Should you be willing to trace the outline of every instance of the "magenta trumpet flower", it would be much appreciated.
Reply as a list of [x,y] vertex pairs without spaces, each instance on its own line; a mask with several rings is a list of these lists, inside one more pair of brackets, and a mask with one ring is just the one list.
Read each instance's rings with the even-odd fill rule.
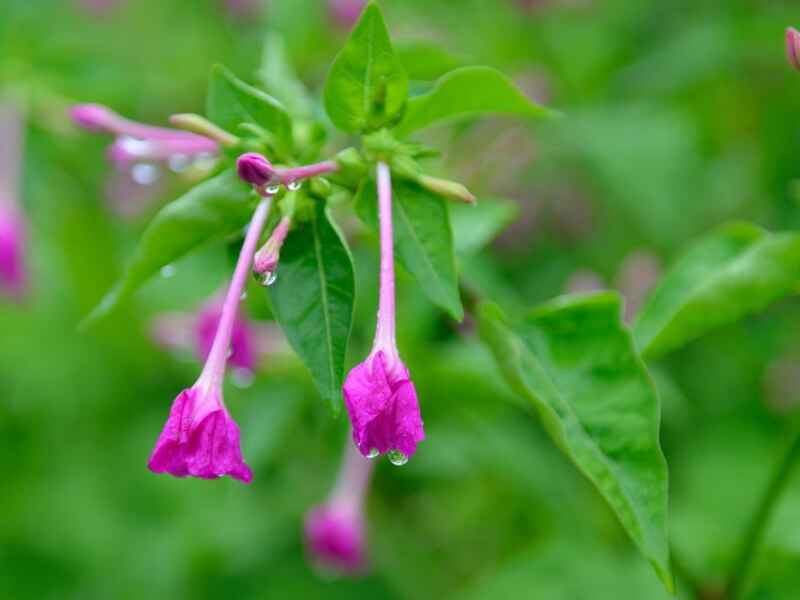
[[138,183],[147,184],[152,183],[153,175],[150,169],[144,169],[140,166],[152,167],[151,163],[165,163],[174,171],[181,171],[189,167],[193,162],[212,159],[219,154],[219,145],[215,140],[193,133],[180,130],[150,126],[126,119],[104,106],[97,104],[81,104],[72,107],[70,114],[75,124],[88,131],[112,134],[116,137],[109,149],[109,157],[119,170],[126,172],[131,171]]
[[401,360],[396,343],[395,304],[395,286],[393,244],[391,175],[387,165],[380,162],[377,167],[381,254],[379,307],[375,336],[372,351],[365,361],[350,371],[343,386],[344,399],[353,429],[353,440],[362,454],[370,459],[385,453],[394,465],[403,465],[415,453],[418,443],[425,438],[416,391],[408,370]]
[[157,473],[169,473],[177,477],[191,476],[207,479],[214,479],[227,475],[246,483],[252,481],[252,472],[245,463],[241,453],[239,428],[228,412],[223,399],[222,386],[234,331],[240,300],[256,247],[270,210],[271,200],[265,199],[260,202],[252,218],[222,309],[218,325],[203,371],[195,384],[179,394],[173,404],[170,415],[148,462],[149,469]]
[[305,534],[307,548],[313,562],[321,570],[343,575],[357,575],[364,572],[367,567],[364,504],[374,463],[364,458],[348,441],[346,445],[344,459],[336,485],[325,504],[312,509],[305,518]]
[[10,104],[0,104],[0,181],[0,290],[9,297],[19,301],[27,290],[27,271],[25,263],[27,223],[19,203],[20,184],[23,129],[21,116],[18,109]]

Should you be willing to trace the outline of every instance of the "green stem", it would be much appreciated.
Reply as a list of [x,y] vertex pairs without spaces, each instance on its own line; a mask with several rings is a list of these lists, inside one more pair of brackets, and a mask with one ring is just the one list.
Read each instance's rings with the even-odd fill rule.
[[800,454],[800,421],[797,421],[792,428],[783,456],[762,498],[752,521],[745,534],[739,555],[734,563],[726,593],[727,600],[737,600],[743,592],[743,587],[757,550],[761,544],[771,516],[789,480],[797,459]]

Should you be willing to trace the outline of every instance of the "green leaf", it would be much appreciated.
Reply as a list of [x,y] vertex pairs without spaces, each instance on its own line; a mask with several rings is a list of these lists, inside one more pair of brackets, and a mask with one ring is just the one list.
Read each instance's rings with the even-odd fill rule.
[[408,78],[399,60],[394,52],[381,11],[374,3],[370,3],[364,11],[344,47],[335,59],[325,84],[324,95],[325,108],[332,122],[341,130],[352,133],[375,131],[394,124],[401,118],[408,94]]
[[630,335],[621,322],[621,300],[617,294],[608,292],[590,295],[562,297],[532,310],[522,320],[511,323],[495,304],[481,304],[478,309],[481,336],[490,348],[503,375],[514,391],[533,405],[552,439],[600,491],[642,553],[650,562],[668,589],[672,589],[667,536],[667,465],[659,444],[659,399],[641,358],[637,355]]
[[461,254],[469,254],[477,251],[489,243],[510,224],[515,220],[519,212],[518,204],[507,200],[493,199],[480,199],[476,205],[450,203],[450,217],[454,233],[456,253]]
[[307,119],[313,115],[313,103],[307,88],[299,79],[288,57],[285,41],[278,33],[269,33],[266,37],[262,57],[262,61],[257,76],[263,88],[285,106],[293,116],[300,118]]
[[487,114],[509,115],[523,117],[540,117],[556,114],[551,111],[534,103],[518,90],[510,79],[495,69],[481,66],[472,66],[457,69],[447,74],[439,80],[434,88],[428,93],[409,100],[404,117],[396,129],[400,135],[406,135],[429,126],[465,117]]
[[[416,279],[422,290],[432,302],[446,311],[455,319],[460,321],[463,317],[463,309],[460,298],[452,232],[446,203],[438,196],[409,181],[394,181],[393,198],[393,218],[394,244],[399,260],[407,271]],[[364,222],[378,230],[376,185],[374,179],[365,179],[357,193],[356,210]]]
[[206,243],[221,240],[240,231],[249,221],[253,211],[253,199],[251,187],[240,180],[234,170],[229,170],[200,184],[178,199],[162,208],[144,231],[136,252],[121,279],[87,318],[83,322],[84,326],[108,314],[121,302],[127,298],[163,267],[177,260],[196,248]]
[[800,271],[800,236],[793,233],[773,234],[748,223],[733,223],[722,226],[695,244],[670,270],[649,298],[635,322],[633,329],[638,347],[647,358],[655,358],[675,349],[713,329],[733,322],[748,314],[761,310],[774,301],[797,291]]
[[464,61],[460,58],[449,53],[436,44],[420,40],[399,42],[395,45],[396,53],[410,80],[425,81],[432,81],[455,69],[464,65]]
[[209,119],[224,129],[237,134],[242,124],[254,124],[268,131],[272,136],[275,144],[281,152],[290,152],[292,145],[292,123],[286,109],[274,98],[262,91],[243,82],[237,78],[227,69],[220,65],[215,65],[212,70],[207,102],[207,115]]
[[351,256],[340,233],[328,216],[322,202],[316,202],[314,215],[309,221],[300,223],[289,235],[282,249],[276,283],[269,288],[269,295],[274,313],[289,342],[308,368],[323,399],[329,402],[335,413],[341,409],[345,356],[353,318],[355,287]]

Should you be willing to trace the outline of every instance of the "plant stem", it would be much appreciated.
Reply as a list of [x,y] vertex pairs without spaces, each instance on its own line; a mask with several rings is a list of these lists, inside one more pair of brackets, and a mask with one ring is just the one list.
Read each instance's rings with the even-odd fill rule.
[[751,523],[746,532],[739,555],[734,563],[726,593],[727,600],[736,600],[742,593],[747,574],[752,564],[756,552],[762,541],[771,516],[789,480],[797,459],[800,454],[800,421],[796,421],[793,426],[783,455],[763,496]]

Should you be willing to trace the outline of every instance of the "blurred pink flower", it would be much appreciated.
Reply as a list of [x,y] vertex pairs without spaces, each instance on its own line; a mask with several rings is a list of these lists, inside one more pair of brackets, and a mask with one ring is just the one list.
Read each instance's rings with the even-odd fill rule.
[[345,29],[353,27],[358,20],[367,2],[366,0],[328,0],[328,8],[333,21],[339,26]]
[[22,168],[23,125],[20,110],[9,102],[0,104],[0,181],[0,291],[12,298],[18,300],[22,298],[27,290],[27,269],[25,264],[27,229],[27,223],[19,202],[20,186],[20,179]]
[[364,506],[365,499],[374,463],[364,458],[348,440],[343,461],[337,482],[326,503],[311,510],[305,518],[305,533],[307,548],[313,562],[320,570],[345,575],[355,575],[365,572],[367,563]]
[[792,27],[786,28],[786,51],[789,64],[796,69],[800,71],[800,32],[796,29]]
[[258,241],[269,214],[272,201],[265,199],[258,205],[250,223],[231,283],[224,300],[218,325],[203,371],[195,384],[179,394],[173,404],[168,420],[158,439],[147,466],[155,473],[169,473],[177,477],[191,476],[208,479],[228,475],[249,484],[253,475],[243,460],[239,443],[239,429],[228,412],[223,400],[222,386],[242,294]]
[[[230,366],[249,372],[255,371],[258,358],[254,332],[249,322],[242,317],[237,315],[233,323],[228,361]],[[218,327],[222,317],[223,304],[215,299],[205,305],[197,314],[194,325],[194,338],[197,355],[202,360],[207,359],[211,351]]]
[[402,465],[415,453],[418,443],[425,438],[416,391],[407,369],[400,358],[395,336],[395,290],[393,244],[391,176],[388,165],[379,162],[377,169],[380,227],[381,263],[379,305],[375,338],[372,351],[365,361],[350,371],[343,386],[344,399],[353,429],[353,439],[362,454],[371,458],[385,453],[393,464]]
[[232,18],[239,19],[245,19],[255,16],[263,6],[266,0],[221,0],[225,9]]

